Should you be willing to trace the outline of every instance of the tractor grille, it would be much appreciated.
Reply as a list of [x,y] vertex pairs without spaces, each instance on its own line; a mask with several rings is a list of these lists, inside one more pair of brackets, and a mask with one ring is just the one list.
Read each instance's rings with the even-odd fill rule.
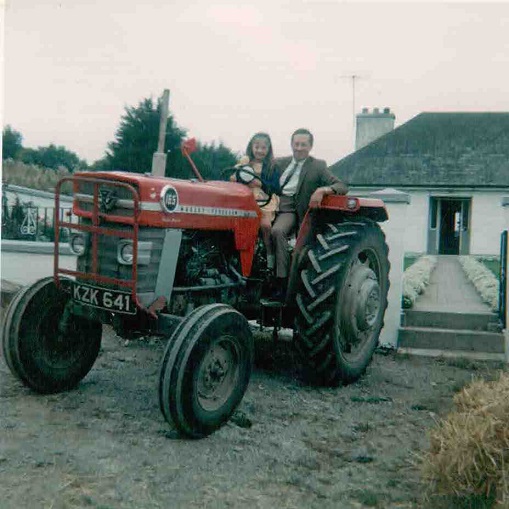
[[[146,228],[140,227],[138,231],[138,243],[148,242],[152,244],[150,255],[150,260],[148,264],[137,264],[137,280],[136,289],[137,293],[145,293],[154,292],[162,252],[165,230],[158,228]],[[98,250],[98,275],[129,281],[132,277],[132,265],[122,265],[117,260],[117,247],[122,238],[106,235],[99,235]],[[78,257],[77,271],[90,274],[92,270],[92,260],[91,237],[86,255]],[[100,226],[128,232],[132,231],[132,227],[115,223],[102,222]],[[100,283],[101,287],[115,288],[115,285]],[[82,218],[82,224],[90,225],[92,221]]]
[[[133,196],[129,189],[124,187],[104,183],[99,186],[99,202],[102,208],[109,200],[112,208],[103,209],[113,215],[127,217],[132,217],[134,206]],[[77,181],[78,189],[74,195],[79,209],[88,212],[93,212],[93,195],[94,183],[85,181]],[[131,187],[138,191],[138,187],[135,183],[130,183]]]

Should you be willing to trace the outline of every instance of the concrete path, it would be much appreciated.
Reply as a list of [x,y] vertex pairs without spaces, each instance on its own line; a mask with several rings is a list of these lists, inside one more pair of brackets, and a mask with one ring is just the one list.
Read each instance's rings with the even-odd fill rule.
[[414,310],[419,311],[454,312],[467,314],[470,313],[492,313],[492,310],[484,303],[472,284],[467,278],[456,256],[437,256],[437,264],[431,276],[430,283],[426,288],[424,293],[417,299],[413,307]]

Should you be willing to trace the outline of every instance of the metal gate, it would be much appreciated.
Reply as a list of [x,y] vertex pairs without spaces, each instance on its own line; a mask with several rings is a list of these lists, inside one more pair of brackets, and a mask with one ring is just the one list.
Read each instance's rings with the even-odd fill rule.
[[508,260],[507,250],[508,244],[508,232],[507,230],[502,233],[501,238],[500,267],[499,292],[499,317],[503,328],[506,328],[506,315],[507,295],[508,287],[507,289]]

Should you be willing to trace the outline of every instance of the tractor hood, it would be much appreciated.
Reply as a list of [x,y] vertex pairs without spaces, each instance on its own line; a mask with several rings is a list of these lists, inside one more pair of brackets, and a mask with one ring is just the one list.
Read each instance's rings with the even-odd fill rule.
[[[144,224],[150,216],[150,226],[165,226],[185,222],[181,227],[186,227],[192,216],[205,216],[211,219],[226,218],[259,218],[260,212],[252,193],[245,185],[221,181],[199,181],[156,177],[134,173],[116,172],[79,172],[75,174],[74,193],[78,203],[83,200],[91,202],[93,195],[93,186],[87,179],[120,182],[131,185],[139,194],[140,224]],[[99,185],[99,200],[102,211],[107,211],[109,205],[111,211],[117,208],[133,208],[133,200],[125,188],[110,186],[105,182]],[[79,215],[79,206],[75,213]]]
[[[133,173],[132,172],[77,172],[72,176],[74,197],[73,206],[73,213],[77,216],[96,221],[113,222],[160,228],[170,228],[198,230],[233,231],[236,249],[240,251],[243,275],[249,275],[260,222],[261,212],[255,200],[251,189],[244,185],[232,182],[187,180],[157,177]],[[138,204],[136,215],[135,211],[136,200]]]

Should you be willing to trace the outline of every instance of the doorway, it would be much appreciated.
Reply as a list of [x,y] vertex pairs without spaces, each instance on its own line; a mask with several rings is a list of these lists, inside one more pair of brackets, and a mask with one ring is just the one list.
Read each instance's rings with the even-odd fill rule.
[[452,198],[430,197],[430,217],[428,233],[428,254],[456,255],[462,255],[469,254],[471,198]]

